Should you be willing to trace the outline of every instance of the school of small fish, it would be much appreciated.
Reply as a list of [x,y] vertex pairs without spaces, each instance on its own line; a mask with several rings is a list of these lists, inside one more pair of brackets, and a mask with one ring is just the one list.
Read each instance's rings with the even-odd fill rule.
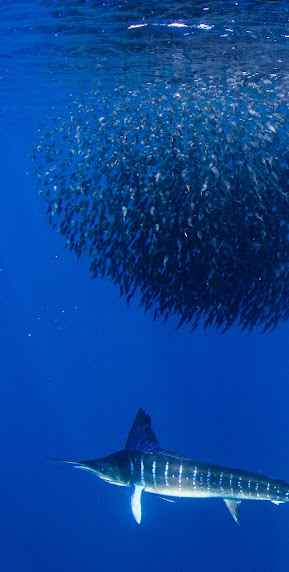
[[246,329],[270,330],[289,317],[289,143],[288,135],[289,76],[238,71],[222,80],[196,75],[190,86],[158,79],[135,90],[123,85],[115,86],[109,94],[100,88],[69,103],[64,113],[52,108],[46,126],[40,126],[37,143],[31,155],[42,193],[47,203],[47,212],[51,226],[64,237],[66,246],[79,257],[83,255],[89,259],[92,278],[109,276],[129,302],[136,293],[145,312],[152,308],[154,318],[176,316],[178,325],[187,324],[192,331],[199,325],[216,327],[224,331],[235,323]]

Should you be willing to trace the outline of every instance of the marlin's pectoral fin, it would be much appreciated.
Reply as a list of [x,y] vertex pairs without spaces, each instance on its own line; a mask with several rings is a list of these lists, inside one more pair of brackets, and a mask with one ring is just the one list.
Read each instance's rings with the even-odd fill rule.
[[236,523],[240,525],[239,512],[239,508],[241,501],[232,500],[228,499],[224,499],[224,501],[232,516]]
[[141,520],[141,496],[143,488],[143,487],[139,485],[135,485],[131,496],[131,509],[134,517],[137,523],[140,524]]

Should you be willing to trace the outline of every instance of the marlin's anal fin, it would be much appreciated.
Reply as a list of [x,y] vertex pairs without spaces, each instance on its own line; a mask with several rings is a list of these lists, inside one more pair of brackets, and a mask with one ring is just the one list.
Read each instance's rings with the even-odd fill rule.
[[279,505],[284,503],[284,501],[282,501],[272,500],[271,502],[276,505],[278,506]]
[[176,502],[175,500],[160,496],[158,496],[158,498],[164,501],[171,503],[176,503]]
[[224,501],[232,516],[236,523],[240,525],[239,512],[239,508],[241,501],[232,500],[228,499],[224,499]]
[[139,485],[134,485],[133,490],[131,497],[131,507],[132,513],[137,523],[140,524],[141,520],[141,496],[143,489],[143,487]]

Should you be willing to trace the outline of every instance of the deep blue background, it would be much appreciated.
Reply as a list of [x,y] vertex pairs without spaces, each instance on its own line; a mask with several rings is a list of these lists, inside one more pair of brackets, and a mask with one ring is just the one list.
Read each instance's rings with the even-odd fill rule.
[[41,88],[39,73],[27,85],[23,69],[14,62],[16,74],[2,73],[2,83],[10,98],[1,106],[0,144],[1,172],[0,237],[0,420],[1,454],[0,570],[4,572],[21,571],[85,571],[104,570],[172,571],[197,570],[201,571],[288,570],[289,556],[288,532],[289,514],[287,506],[276,507],[269,503],[244,502],[241,507],[241,527],[236,526],[222,500],[184,500],[171,504],[143,494],[143,521],[139,527],[130,514],[129,491],[101,482],[89,474],[46,460],[46,456],[80,459],[100,457],[122,448],[139,407],[145,408],[152,416],[153,428],[163,447],[194,458],[260,472],[288,480],[289,325],[282,325],[272,334],[242,333],[233,328],[225,334],[200,330],[192,334],[175,328],[174,322],[152,323],[152,315],[143,313],[134,300],[128,310],[125,301],[108,281],[90,280],[87,261],[77,261],[64,247],[62,239],[49,228],[43,203],[38,197],[31,164],[24,156],[31,151],[38,124],[52,102],[65,100],[70,93],[54,81]]

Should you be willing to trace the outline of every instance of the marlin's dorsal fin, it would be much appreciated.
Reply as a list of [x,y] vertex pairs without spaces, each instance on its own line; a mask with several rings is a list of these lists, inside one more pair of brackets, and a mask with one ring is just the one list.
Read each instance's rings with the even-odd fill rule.
[[236,523],[240,525],[239,510],[240,505],[241,501],[226,499],[224,499],[224,501],[232,516]]
[[137,414],[129,434],[125,448],[128,450],[134,450],[150,452],[160,452],[161,450],[157,439],[152,430],[151,425],[151,419],[149,415],[147,415],[143,409],[140,409]]

